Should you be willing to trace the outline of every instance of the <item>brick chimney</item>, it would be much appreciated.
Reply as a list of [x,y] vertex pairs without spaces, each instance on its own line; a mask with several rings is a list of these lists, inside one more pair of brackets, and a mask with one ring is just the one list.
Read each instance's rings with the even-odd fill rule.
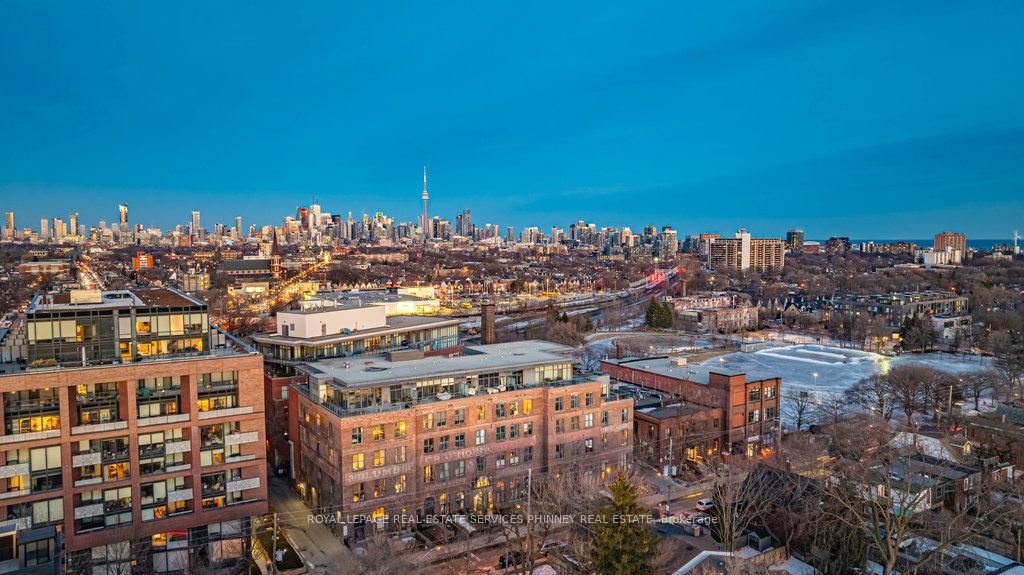
[[495,303],[488,301],[481,303],[481,344],[491,344],[496,343],[495,317]]

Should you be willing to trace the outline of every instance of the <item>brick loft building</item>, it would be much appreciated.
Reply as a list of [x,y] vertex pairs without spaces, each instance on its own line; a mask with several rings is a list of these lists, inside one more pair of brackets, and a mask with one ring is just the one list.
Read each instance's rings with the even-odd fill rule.
[[263,354],[265,366],[264,383],[265,410],[269,440],[268,457],[272,467],[284,469],[292,458],[292,439],[289,433],[289,389],[292,384],[306,382],[306,373],[295,368],[301,364],[329,358],[340,358],[400,351],[422,352],[426,356],[459,352],[458,333],[458,320],[417,315],[397,315],[404,309],[391,300],[380,301],[380,296],[370,295],[339,298],[321,298],[300,302],[300,309],[277,312],[277,332],[250,336],[256,347]]
[[637,453],[642,455],[648,463],[661,467],[666,463],[699,462],[708,456],[717,454],[754,456],[771,454],[778,436],[781,379],[769,373],[736,371],[723,357],[708,365],[688,364],[684,358],[655,357],[639,359],[612,359],[601,361],[602,371],[610,376],[612,382],[624,382],[657,391],[668,398],[661,401],[664,405],[640,407],[635,412]]
[[187,572],[199,565],[226,569],[249,555],[250,518],[267,512],[261,358],[259,354],[209,325],[206,304],[171,289],[134,289],[117,291],[82,291],[35,297],[11,332],[0,334],[6,362],[0,364],[0,414],[0,542],[4,555],[0,572],[71,573]]
[[632,455],[632,399],[612,392],[607,376],[574,374],[570,348],[540,340],[466,347],[463,354],[451,357],[331,359],[302,366],[310,375],[308,384],[292,384],[292,436],[298,439],[293,468],[296,487],[313,509],[331,514],[339,534],[358,539],[377,529],[402,529],[399,518],[486,513],[511,505],[525,497],[528,478],[557,469],[604,475],[627,464]]

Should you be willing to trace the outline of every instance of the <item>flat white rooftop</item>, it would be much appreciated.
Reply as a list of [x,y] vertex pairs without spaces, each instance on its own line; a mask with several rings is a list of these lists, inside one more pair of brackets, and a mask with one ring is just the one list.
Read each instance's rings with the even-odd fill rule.
[[522,341],[466,347],[463,355],[452,357],[442,356],[393,362],[381,357],[364,357],[328,359],[302,365],[303,370],[318,378],[331,379],[342,386],[355,387],[412,381],[428,378],[505,371],[572,361],[571,354],[574,348],[541,340]]

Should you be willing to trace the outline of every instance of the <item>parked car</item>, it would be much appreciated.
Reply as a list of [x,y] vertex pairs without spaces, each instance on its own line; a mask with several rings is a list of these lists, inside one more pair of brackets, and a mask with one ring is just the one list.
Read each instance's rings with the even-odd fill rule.
[[547,541],[542,544],[540,548],[540,553],[545,556],[546,556],[551,552],[566,546],[564,542],[556,540]]
[[696,504],[696,509],[700,511],[707,512],[711,511],[714,507],[714,501],[709,498],[705,498],[697,501]]
[[516,565],[520,565],[525,563],[527,559],[526,553],[519,551],[513,551],[500,556],[498,566],[501,569],[505,569]]

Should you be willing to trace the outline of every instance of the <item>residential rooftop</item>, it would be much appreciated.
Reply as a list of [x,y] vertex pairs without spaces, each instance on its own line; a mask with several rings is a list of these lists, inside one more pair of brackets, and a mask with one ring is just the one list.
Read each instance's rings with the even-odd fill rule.
[[730,377],[742,375],[746,376],[747,381],[759,381],[779,378],[778,372],[759,369],[743,369],[740,365],[730,361],[729,356],[722,356],[702,363],[687,363],[683,365],[677,364],[677,358],[663,357],[608,359],[602,361],[611,364],[705,385],[709,384],[711,373]]
[[[306,338],[287,336],[276,333],[255,334],[249,337],[254,341],[259,343],[281,345],[304,345],[311,346],[321,344],[328,344],[361,339],[371,336],[435,327],[439,327],[458,324],[460,320],[442,317],[423,316],[392,316],[387,318],[387,325],[365,329],[351,330],[346,333],[338,333]],[[302,313],[300,312],[287,312],[291,313]]]
[[171,288],[138,288],[132,289],[101,291],[97,290],[72,290],[67,292],[52,294],[38,294],[31,301],[26,312],[30,315],[42,312],[83,311],[159,307],[163,308],[178,307],[197,307],[206,308],[206,303]]
[[463,355],[430,357],[400,361],[393,361],[377,356],[327,359],[301,365],[301,369],[317,379],[333,379],[335,384],[345,387],[370,387],[435,378],[490,372],[500,372],[553,364],[571,363],[571,347],[540,340],[522,341],[465,347]]

